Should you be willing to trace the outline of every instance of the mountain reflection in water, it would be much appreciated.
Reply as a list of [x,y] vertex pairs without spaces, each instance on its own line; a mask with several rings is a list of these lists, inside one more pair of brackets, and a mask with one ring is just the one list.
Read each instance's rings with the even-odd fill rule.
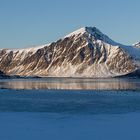
[[119,78],[101,79],[91,79],[85,78],[87,79],[81,78],[35,78],[31,79],[10,79],[0,80],[0,88],[13,89],[67,89],[71,90],[73,89],[78,90],[82,89],[89,90],[131,90],[129,89],[133,90],[140,89],[140,79],[134,78],[129,78],[131,79],[125,78]]

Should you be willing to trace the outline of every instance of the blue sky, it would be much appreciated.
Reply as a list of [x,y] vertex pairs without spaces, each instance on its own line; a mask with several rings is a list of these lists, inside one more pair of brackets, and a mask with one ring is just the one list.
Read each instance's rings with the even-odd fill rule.
[[1,0],[0,3],[0,48],[23,48],[35,45],[40,45],[54,41],[62,37],[68,33],[73,31],[81,27],[86,26],[95,26],[101,30],[101,31],[109,36],[116,41],[125,44],[132,44],[140,40],[140,1],[138,0]]

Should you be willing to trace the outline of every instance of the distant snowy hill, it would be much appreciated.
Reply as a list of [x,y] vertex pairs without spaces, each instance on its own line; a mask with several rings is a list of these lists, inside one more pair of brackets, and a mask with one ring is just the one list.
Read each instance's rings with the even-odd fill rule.
[[138,43],[133,44],[134,47],[140,48],[140,42],[136,42]]
[[11,50],[1,49],[0,52],[0,70],[1,70],[10,75],[31,76],[42,76],[63,77],[94,77],[92,78],[99,77],[114,77],[128,74],[137,71],[140,67],[140,43],[130,46],[126,46],[116,42],[111,39],[95,27],[84,27],[67,35],[63,38],[57,41],[47,45],[40,46],[35,48]]

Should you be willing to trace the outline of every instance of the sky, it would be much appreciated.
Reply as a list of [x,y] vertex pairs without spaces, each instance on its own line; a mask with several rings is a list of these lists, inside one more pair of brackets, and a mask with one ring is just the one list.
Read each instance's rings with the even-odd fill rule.
[[114,40],[118,42],[123,44],[130,45],[136,42],[140,41],[140,0],[0,0],[0,48],[26,48],[31,46],[35,46],[49,43],[57,40],[71,32],[84,26],[95,26]]

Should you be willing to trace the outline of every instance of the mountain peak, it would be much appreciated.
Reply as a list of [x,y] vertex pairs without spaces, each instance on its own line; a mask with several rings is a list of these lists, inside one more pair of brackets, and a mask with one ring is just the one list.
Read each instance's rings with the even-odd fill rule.
[[88,26],[84,27],[83,27],[65,36],[64,38],[69,37],[76,36],[74,37],[78,37],[84,35],[86,35],[84,36],[88,39],[92,39],[91,38],[93,39],[102,41],[108,44],[110,44],[114,46],[117,46],[122,45],[118,43],[109,38],[109,37],[101,32],[98,28],[94,26],[95,27],[90,26],[92,27],[86,27]]
[[76,35],[76,36],[79,35],[83,35],[85,33],[92,34],[90,35],[95,35],[95,33],[98,34],[103,34],[95,27],[83,27],[65,36],[66,37],[70,37]]

